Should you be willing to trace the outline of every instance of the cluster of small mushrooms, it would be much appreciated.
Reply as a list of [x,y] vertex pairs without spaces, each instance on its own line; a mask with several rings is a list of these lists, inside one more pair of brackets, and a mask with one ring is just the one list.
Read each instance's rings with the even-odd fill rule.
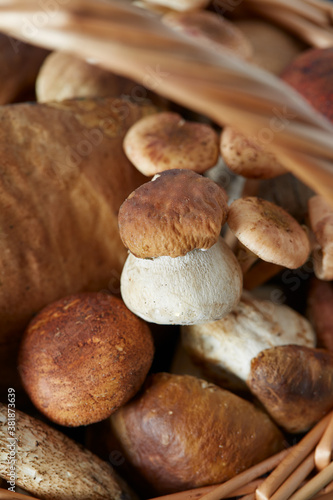
[[[137,177],[119,203],[110,210],[118,215],[119,235],[129,255],[121,254],[120,294],[116,295],[85,284],[39,310],[26,328],[19,349],[18,368],[23,386],[37,410],[55,424],[74,427],[107,421],[106,438],[108,451],[116,450],[125,461],[125,480],[151,495],[161,495],[226,482],[273,455],[283,458],[290,441],[313,428],[319,441],[319,421],[333,410],[333,331],[332,327],[333,233],[333,206],[291,177],[269,148],[227,126],[221,132],[207,119],[188,112],[189,120],[173,110],[168,102],[152,92],[146,93],[144,105],[151,103],[124,135],[123,150]],[[17,411],[18,443],[17,483],[38,498],[89,498],[136,499],[134,492],[107,464],[43,422]],[[217,50],[229,50],[277,75],[304,47],[290,36],[262,21],[236,19],[232,24],[213,12],[202,10],[209,1],[135,1],[135,5],[156,12],[167,25]],[[137,84],[60,52],[48,56],[37,79],[37,95],[40,102],[95,96],[135,92]],[[310,264],[315,276],[309,292],[308,319],[282,301],[278,283],[265,286],[267,278]],[[296,210],[286,202],[283,206],[258,195],[280,178],[286,194],[292,181],[305,193]],[[169,372],[158,372],[155,354],[159,342],[159,325],[165,325],[178,342]],[[5,406],[0,407],[0,462],[6,461],[5,427],[8,421]],[[291,84],[305,57],[321,58],[320,50],[313,55],[300,57],[283,75]],[[93,115],[97,105],[88,100],[79,105],[93,125],[99,122]],[[102,235],[105,213],[98,221],[98,209],[95,217]],[[271,36],[270,49],[259,40]],[[0,464],[0,476],[8,478],[6,468]],[[227,174],[230,184],[223,187],[221,181]],[[333,68],[333,50],[325,49],[323,58],[329,50]],[[112,127],[104,134],[118,136]],[[53,108],[71,105],[56,103]],[[59,479],[52,485],[52,474]]]

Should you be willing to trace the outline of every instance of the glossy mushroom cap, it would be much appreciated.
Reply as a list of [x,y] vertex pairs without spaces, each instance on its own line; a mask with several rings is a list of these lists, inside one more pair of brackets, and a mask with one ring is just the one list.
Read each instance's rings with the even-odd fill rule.
[[112,418],[113,428],[124,449],[125,457],[159,494],[187,489],[222,482],[278,451],[283,447],[283,437],[268,416],[249,402],[241,399],[233,394],[203,380],[190,376],[182,376],[160,373],[151,377],[144,391],[140,396],[118,411]]
[[231,230],[242,244],[248,249],[263,260],[292,269],[296,269],[305,263],[310,253],[310,243],[306,233],[294,218],[287,213],[284,209],[270,202],[254,197],[246,197],[234,201],[229,208],[228,223]]
[[165,256],[154,259],[140,259],[130,254],[125,263],[121,277],[121,292],[124,302],[131,311],[147,321],[160,324],[194,324],[217,320],[227,314],[239,301],[242,289],[242,273],[235,255],[221,237],[217,243],[206,251],[194,250],[181,257],[172,258]]
[[226,126],[223,130],[221,136],[220,145],[221,155],[228,168],[238,175],[248,178],[255,179],[270,179],[286,173],[286,169],[278,162],[277,157],[260,143],[248,138],[230,126]]
[[211,12],[201,10],[182,13],[178,12],[167,14],[162,19],[164,23],[175,30],[185,34],[197,41],[202,45],[206,45],[215,50],[224,53],[226,49],[230,51],[239,57],[246,60],[252,58],[253,50],[251,44],[244,34],[232,23],[221,16]]
[[128,310],[121,299],[102,292],[92,292],[70,296],[51,304],[42,310],[29,325],[25,332],[20,348],[19,357],[19,369],[24,387],[36,407],[51,420],[62,425],[73,426],[86,425],[106,418],[133,397],[144,381],[152,362],[154,351],[153,342],[148,326]]
[[152,176],[165,170],[178,169],[185,169],[192,170],[198,173],[202,173],[216,164],[219,152],[218,147],[218,137],[215,131],[207,124],[185,121],[178,113],[162,112],[143,118],[130,128],[124,139],[124,150],[128,158],[140,172],[147,176]]
[[221,228],[227,217],[227,196],[224,190],[214,182],[193,172],[182,170],[172,170],[161,173],[154,179],[135,190],[125,201],[120,208],[118,218],[121,240],[134,256],[143,259],[163,256],[176,257],[183,256],[195,249],[202,249],[207,250],[215,244],[219,236]]
[[277,345],[292,344],[297,344],[314,347],[316,343],[315,333],[310,323],[302,316],[287,306],[283,305],[278,305],[268,300],[260,300],[255,298],[248,293],[243,293],[241,300],[230,313],[218,321],[197,325],[182,327],[182,341],[184,346],[194,360],[214,372],[215,376],[221,371],[221,379],[225,379],[225,371],[229,372],[245,382],[249,375],[251,368],[251,360],[263,350]]
[[326,280],[333,280],[333,209],[323,197],[318,195],[309,199],[308,203],[310,224],[315,236],[316,240],[313,251],[313,258],[315,274],[319,279]]
[[305,432],[333,408],[333,353],[319,349],[313,349],[303,346],[289,345],[274,347],[263,351],[251,362],[251,372],[247,381],[252,393],[256,395],[273,419],[288,432]]

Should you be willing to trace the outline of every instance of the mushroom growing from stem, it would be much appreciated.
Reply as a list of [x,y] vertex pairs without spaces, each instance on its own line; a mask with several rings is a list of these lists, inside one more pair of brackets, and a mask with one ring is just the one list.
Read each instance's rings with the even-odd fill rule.
[[310,253],[310,243],[307,234],[294,218],[287,213],[284,209],[268,201],[255,197],[246,197],[234,201],[229,207],[228,222],[229,227],[238,239],[245,249],[239,257],[241,266],[244,273],[247,271],[258,257],[265,261],[292,269],[296,269],[305,263]]
[[333,280],[333,210],[323,197],[318,195],[311,198],[308,202],[310,225],[316,239],[313,250],[313,259],[315,275],[322,280]]
[[202,366],[216,378],[220,369],[221,378],[223,382],[227,371],[245,383],[250,373],[251,367],[251,360],[263,350],[277,345],[294,344],[304,345],[308,347],[314,347],[316,343],[315,333],[311,325],[305,318],[289,307],[284,305],[278,305],[268,300],[255,299],[250,293],[244,292],[239,303],[230,313],[220,320],[204,324],[187,326],[182,327],[182,342],[185,348],[195,362]]
[[240,267],[233,253],[219,235],[223,224],[227,216],[227,204],[225,191],[212,181],[188,170],[170,170],[162,173],[133,192],[122,205],[119,212],[119,223],[120,235],[124,244],[131,252],[126,260],[121,277],[121,293],[125,303],[130,310],[147,321],[164,324],[190,324],[211,321],[219,319],[229,312],[239,301],[242,287],[242,276]]
[[216,164],[218,157],[218,137],[213,128],[206,124],[185,121],[178,113],[164,112],[147,116],[135,123],[128,131],[124,139],[124,150],[128,158],[140,172],[147,176],[152,176],[165,170],[178,169],[187,169],[202,173]]
[[9,467],[8,463],[9,451],[14,451],[15,461],[16,484],[41,499],[48,500],[78,498],[89,500],[135,500],[136,496],[125,483],[114,471],[110,465],[76,443],[63,434],[44,423],[15,409],[16,439],[8,437],[8,406],[0,403],[0,476],[10,481]]

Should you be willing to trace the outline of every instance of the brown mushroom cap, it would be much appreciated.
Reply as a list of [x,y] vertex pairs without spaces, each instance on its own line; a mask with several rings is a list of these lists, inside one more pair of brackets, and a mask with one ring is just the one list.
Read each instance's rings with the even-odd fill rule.
[[234,24],[222,17],[212,12],[200,10],[183,13],[178,12],[166,14],[162,20],[166,25],[191,37],[198,40],[202,44],[206,45],[215,50],[224,52],[226,48],[231,51],[236,55],[244,59],[251,59],[253,52],[251,44],[242,32]]
[[283,447],[283,437],[267,415],[250,403],[227,391],[196,377],[160,373],[151,377],[144,392],[137,398],[114,414],[111,419],[116,435],[124,447],[124,454],[127,459],[160,494],[222,482],[278,451]]
[[274,347],[263,351],[255,358],[253,358],[251,365],[251,372],[247,381],[252,393],[255,394],[275,421],[289,432],[304,432],[318,421],[333,408],[333,353],[324,350],[309,348],[304,346],[289,345]]
[[99,421],[107,417],[125,403],[138,391],[146,376],[153,358],[153,343],[148,325],[128,310],[121,299],[101,292],[74,295],[60,300],[44,308],[29,325],[22,340],[19,356],[19,369],[24,386],[35,406],[51,420],[62,425],[75,426],[84,425]]
[[248,138],[230,126],[226,126],[223,130],[221,135],[220,146],[221,156],[230,170],[237,174],[247,178],[260,179],[270,179],[286,173],[286,169],[278,162],[277,158],[273,153],[266,149],[254,140]]
[[316,242],[313,254],[314,266],[315,273],[318,278],[324,280],[333,280],[333,210],[329,203],[321,196],[317,195],[309,199],[308,203],[310,223],[316,239]]
[[263,260],[277,264],[291,269],[298,268],[306,262],[310,252],[310,245],[308,237],[306,233],[294,218],[287,213],[284,209],[270,202],[254,197],[246,197],[234,201],[229,208],[228,223],[230,228],[242,244],[252,252]]
[[216,164],[218,157],[218,137],[215,131],[209,125],[195,122],[187,122],[178,113],[163,112],[142,118],[132,126],[127,133],[124,140],[124,150],[128,158],[140,172],[147,176],[152,176],[165,170],[176,169],[187,169],[202,173]]
[[139,258],[152,258],[160,256],[167,256],[174,257],[183,256],[195,249],[207,249],[211,247],[217,242],[222,226],[227,216],[227,196],[224,190],[214,182],[193,172],[185,170],[171,170],[164,172],[151,181],[139,187],[127,198],[120,208],[118,219],[121,239],[132,254]]

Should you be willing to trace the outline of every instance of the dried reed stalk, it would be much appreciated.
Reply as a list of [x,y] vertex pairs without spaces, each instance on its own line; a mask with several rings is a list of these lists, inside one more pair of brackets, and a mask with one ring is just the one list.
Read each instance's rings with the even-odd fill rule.
[[[312,109],[295,91],[277,78],[227,53],[219,54],[208,48],[203,48],[197,43],[165,26],[157,16],[137,8],[125,1],[79,0],[59,4],[51,13],[46,10],[38,0],[5,0],[0,3],[0,30],[20,39],[52,49],[63,49],[84,58],[93,58],[102,66],[132,78],[162,95],[208,116],[220,125],[231,124],[245,134],[267,144],[280,158],[287,168],[333,203],[333,190],[332,161],[333,157],[333,126],[323,117]],[[290,5],[300,5],[301,0],[296,3],[289,0]]]

